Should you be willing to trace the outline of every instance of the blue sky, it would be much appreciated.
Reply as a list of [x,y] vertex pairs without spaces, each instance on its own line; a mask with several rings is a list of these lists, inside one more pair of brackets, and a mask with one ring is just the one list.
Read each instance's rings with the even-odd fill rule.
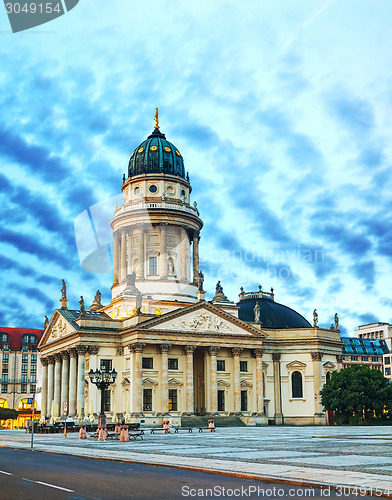
[[89,306],[98,287],[104,304],[110,301],[111,275],[82,270],[75,241],[74,222],[83,211],[118,194],[131,152],[152,130],[155,107],[159,107],[161,129],[182,153],[205,226],[201,237],[201,258],[210,297],[219,278],[227,296],[236,301],[240,286],[251,292],[260,282],[264,289],[275,288],[276,300],[296,309],[311,321],[313,308],[318,308],[320,326],[330,326],[337,310],[345,334],[370,321],[391,321],[391,260],[392,250],[391,201],[392,33],[390,29],[391,1],[314,0],[262,2],[258,0],[179,2],[155,0],[133,2],[81,0],[73,10],[58,19],[34,29],[12,35],[4,9],[0,14],[0,88],[0,195],[2,214],[0,233],[0,325],[38,328],[59,304],[61,279],[68,281],[69,308],[77,308],[80,294]]

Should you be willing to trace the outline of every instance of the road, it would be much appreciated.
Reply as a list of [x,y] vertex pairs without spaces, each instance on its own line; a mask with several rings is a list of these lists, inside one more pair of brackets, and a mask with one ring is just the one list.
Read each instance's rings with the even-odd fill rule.
[[[169,468],[103,460],[99,460],[38,452],[0,448],[0,500],[60,500],[64,499],[85,500],[111,500],[134,499],[141,500],[154,499],[173,500],[189,498],[201,498],[205,499],[220,498],[277,498],[286,497],[295,499],[307,497],[312,498],[325,498],[329,492],[325,490],[321,496],[320,491],[286,485],[271,484],[237,478]],[[212,494],[207,489],[214,489]],[[349,498],[346,493],[343,498]],[[335,496],[333,491],[330,496]]]

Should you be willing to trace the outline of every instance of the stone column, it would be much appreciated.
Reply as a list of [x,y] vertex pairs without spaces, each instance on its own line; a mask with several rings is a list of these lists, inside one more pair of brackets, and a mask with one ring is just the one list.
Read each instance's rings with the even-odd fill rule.
[[60,415],[68,415],[69,408],[64,412],[64,403],[68,403],[69,381],[69,356],[67,351],[63,351],[61,354],[62,358],[62,363],[61,386],[61,402]]
[[159,346],[159,350],[161,353],[161,411],[163,415],[167,415],[169,411],[168,404],[168,353],[170,349],[170,344],[163,344]]
[[120,281],[122,282],[126,280],[126,262],[127,244],[126,246],[127,240],[127,234],[125,229],[121,229],[121,238],[120,267]]
[[[314,398],[314,417],[318,419],[323,418],[324,414],[322,410],[320,392],[322,385],[322,377],[321,373],[322,363],[321,365],[322,357],[322,353],[318,352],[311,352],[311,355],[313,367],[313,376]],[[303,377],[303,392],[305,389],[304,385],[305,383],[305,377]]]
[[127,243],[127,273],[125,274],[131,274],[133,270],[132,267],[132,228],[128,228]]
[[240,372],[240,353],[242,352],[242,348],[232,348],[233,362],[233,371],[234,393],[234,413],[241,413],[241,395]]
[[70,357],[69,374],[69,402],[68,415],[73,417],[76,416],[76,404],[77,382],[77,365],[76,361],[77,353],[76,349],[69,349],[68,352]]
[[167,277],[167,269],[168,263],[167,259],[166,238],[166,229],[167,223],[161,223],[160,226],[160,277],[163,279]]
[[48,391],[48,359],[46,358],[41,358],[42,372],[42,378],[41,399],[41,415],[46,417],[47,413]]
[[144,279],[144,225],[141,223],[137,225],[138,233],[138,261],[139,261],[137,269],[137,279]]
[[200,232],[196,231],[193,234],[193,283],[197,283],[198,281],[199,265],[199,233]]
[[188,243],[188,235],[185,227],[181,227],[181,281],[187,281],[188,277],[187,275],[188,259],[188,249],[187,251]]
[[263,349],[254,349],[254,353],[256,360],[256,414],[260,415],[264,414],[264,401],[263,386],[263,382],[262,361]]
[[61,413],[61,407],[60,409],[61,399],[61,358],[61,354],[57,352],[54,356],[55,360],[54,375],[54,411],[56,416],[60,417]]
[[145,344],[140,342],[138,342],[129,346],[130,351],[133,352],[133,377],[131,376],[132,383],[133,385],[131,391],[131,398],[134,397],[133,404],[133,416],[138,416],[143,415],[142,411],[143,407],[142,405],[143,401],[142,371],[142,355]]
[[207,349],[210,356],[210,412],[216,415],[217,411],[217,354],[220,348],[214,346]]
[[191,345],[189,345],[184,347],[184,351],[186,355],[186,411],[188,415],[194,414],[194,388],[193,365],[193,354],[196,347]]
[[114,232],[113,234],[114,242],[113,263],[113,285],[114,285],[118,284],[119,280],[119,271],[120,249],[120,242],[118,237]]
[[273,362],[274,382],[274,402],[275,414],[274,416],[276,425],[283,425],[282,403],[281,400],[281,374],[280,365],[281,353],[272,353]]
[[87,350],[87,346],[79,345],[76,349],[78,356],[77,382],[77,414],[80,416],[84,416],[84,408],[85,374],[85,354]]
[[48,361],[48,386],[47,407],[47,411],[46,415],[49,417],[52,416],[51,411],[52,407],[52,403],[54,400],[54,358],[53,356],[49,356],[47,357]]

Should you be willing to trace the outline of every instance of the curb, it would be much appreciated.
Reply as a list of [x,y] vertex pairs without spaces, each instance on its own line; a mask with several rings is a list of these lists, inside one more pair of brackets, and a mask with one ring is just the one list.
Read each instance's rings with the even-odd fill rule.
[[[208,469],[197,467],[158,463],[125,459],[109,458],[89,456],[72,453],[68,453],[43,450],[32,450],[29,448],[21,448],[13,446],[8,446],[0,445],[0,448],[4,448],[11,449],[66,456],[96,460],[108,461],[161,467],[198,472],[214,475],[233,477],[264,482],[268,484],[274,483],[294,486],[308,488],[324,490],[328,488],[332,491],[337,491],[342,492],[343,497],[354,494],[355,487],[347,485],[339,485],[328,483],[315,482],[307,480],[298,480],[273,476],[265,476],[221,470]],[[391,498],[392,492],[387,495],[384,491],[380,494],[372,490],[364,495],[356,494],[355,496],[365,497],[372,496],[379,498]]]

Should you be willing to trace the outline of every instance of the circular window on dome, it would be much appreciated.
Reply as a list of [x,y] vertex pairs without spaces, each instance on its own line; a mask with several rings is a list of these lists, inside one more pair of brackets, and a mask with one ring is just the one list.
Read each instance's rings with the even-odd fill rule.
[[180,152],[177,150],[176,149],[176,154],[179,156],[181,156]]
[[150,150],[152,151],[156,151],[158,149],[157,146],[151,146]]
[[166,186],[168,187],[166,188],[168,193],[170,194],[174,194],[175,190],[175,189],[172,185],[168,185],[170,186]]
[[157,186],[155,185],[151,185],[149,188],[150,193],[156,193],[158,190]]
[[139,195],[141,191],[140,188],[141,187],[136,187],[134,190],[134,194],[137,195]]
[[170,148],[166,146],[164,149],[166,152],[171,152],[171,149]]
[[138,149],[138,153],[142,153],[144,150],[144,148],[142,147]]

